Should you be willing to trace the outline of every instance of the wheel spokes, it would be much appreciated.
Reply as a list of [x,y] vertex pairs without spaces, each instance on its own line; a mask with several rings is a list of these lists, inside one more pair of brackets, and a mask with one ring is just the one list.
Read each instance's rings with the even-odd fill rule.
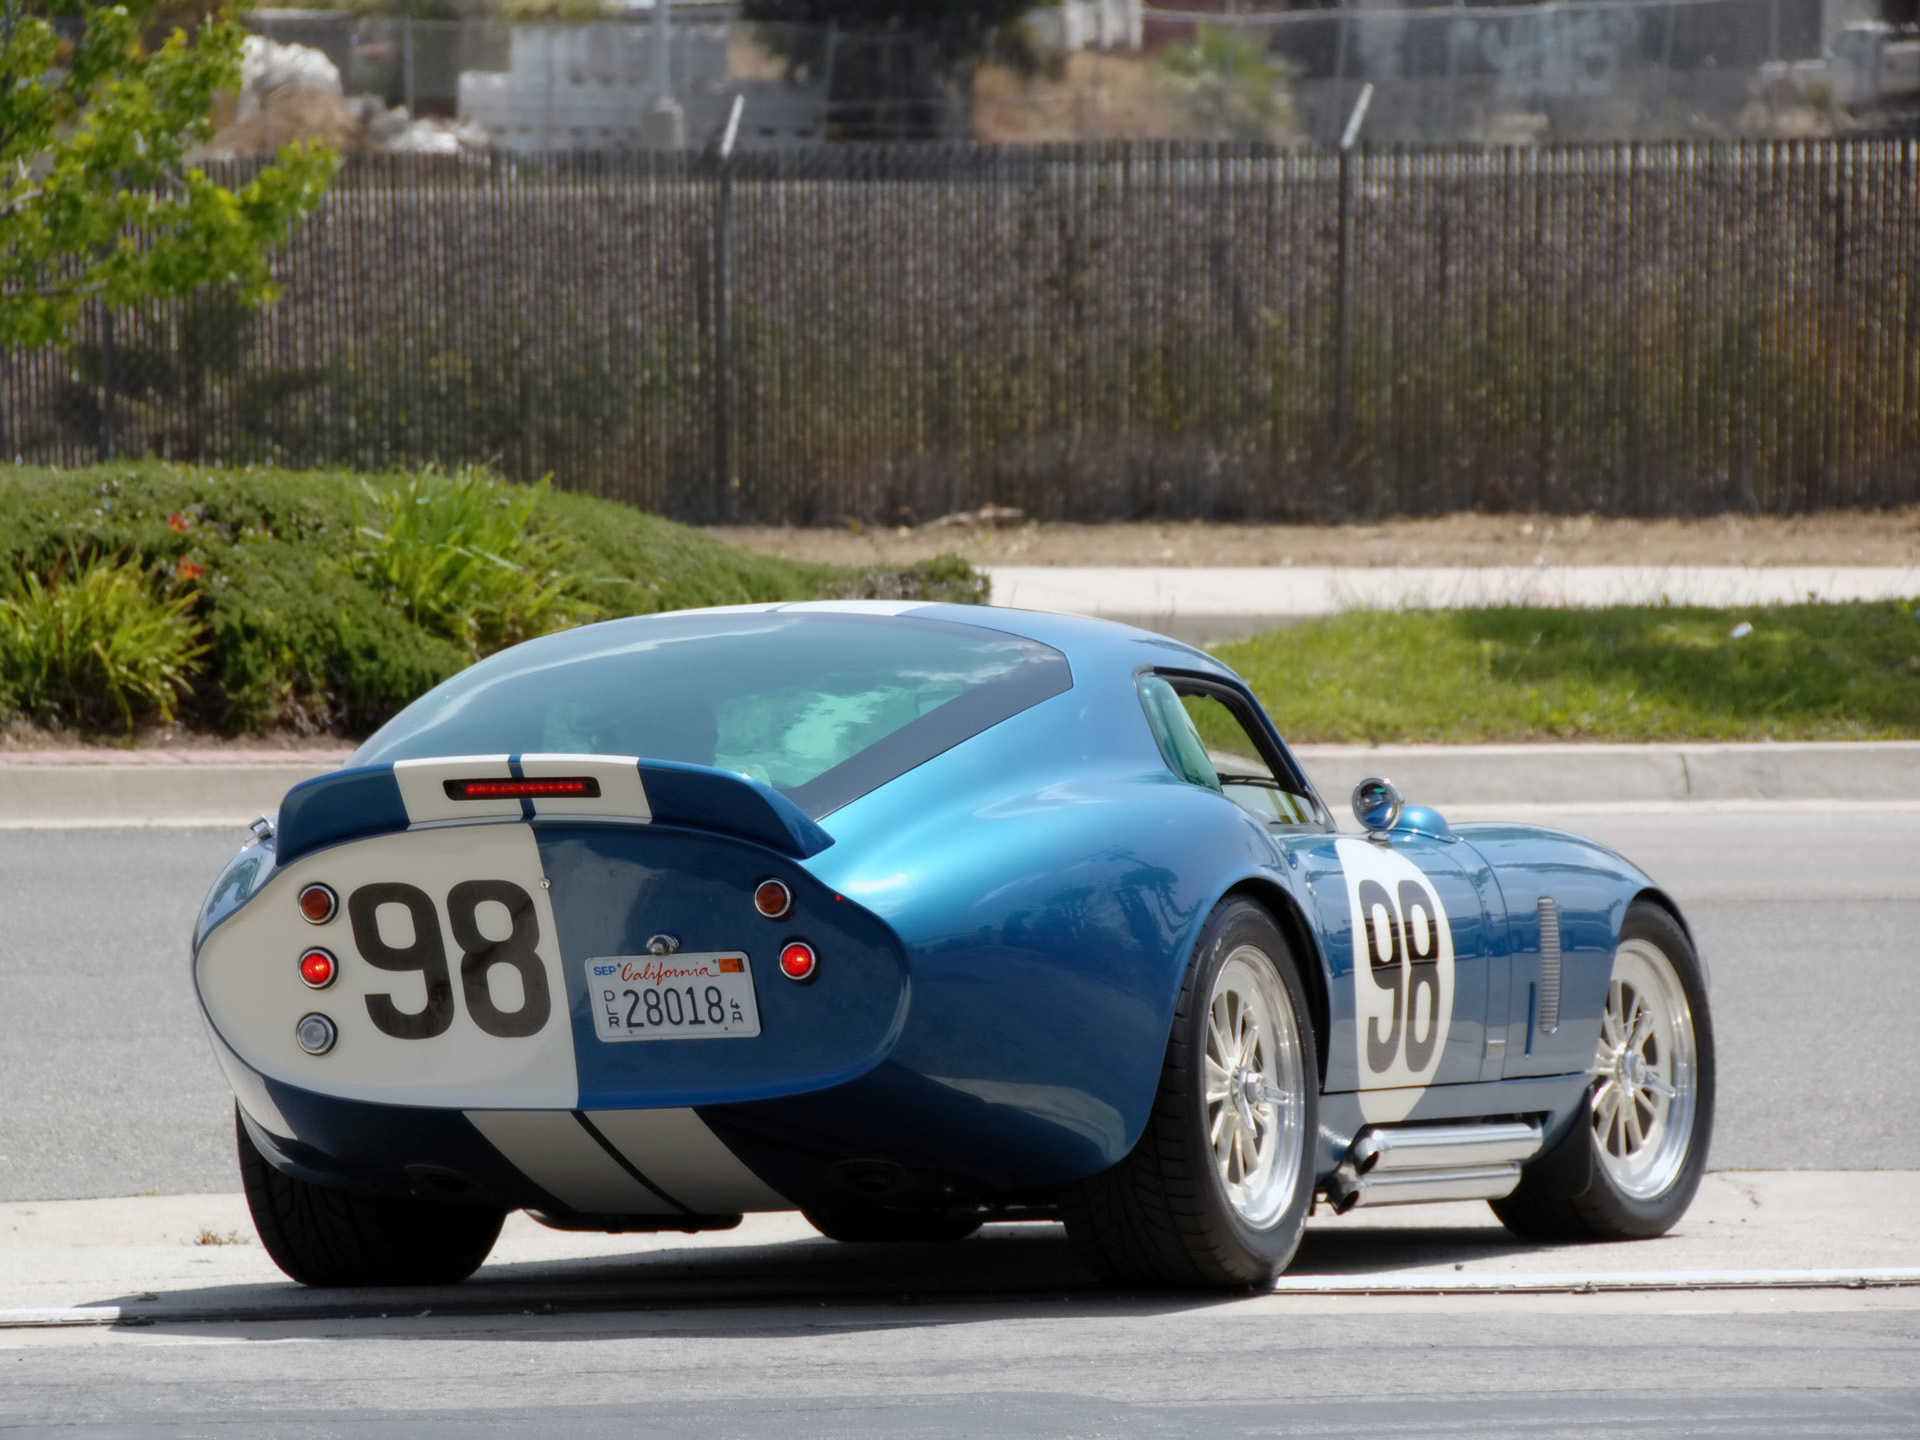
[[1206,1103],[1211,1107],[1227,1101],[1231,1095],[1231,1075],[1228,1069],[1210,1053],[1205,1057],[1203,1069]]

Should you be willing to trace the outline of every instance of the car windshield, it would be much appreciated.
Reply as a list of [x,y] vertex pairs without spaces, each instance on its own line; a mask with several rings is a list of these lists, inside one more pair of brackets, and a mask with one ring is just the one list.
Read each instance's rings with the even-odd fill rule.
[[968,625],[915,617],[826,612],[769,611],[668,615],[609,622],[539,639],[482,661],[405,709],[354,753],[353,765],[466,754],[530,753],[618,754],[709,765],[748,775],[781,790],[817,818],[1008,717],[1070,687],[1071,675],[1060,652],[1021,637]]

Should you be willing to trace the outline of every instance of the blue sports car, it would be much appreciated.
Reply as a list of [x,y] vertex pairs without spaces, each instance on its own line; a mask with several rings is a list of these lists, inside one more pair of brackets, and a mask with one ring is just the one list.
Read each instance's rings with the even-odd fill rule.
[[944,604],[820,602],[690,611],[605,623],[533,640],[479,663],[412,704],[331,774],[295,787],[215,882],[198,921],[191,972],[217,1054],[236,1094],[239,1168],[264,1247],[292,1278],[314,1285],[441,1283],[469,1275],[516,1207],[557,1228],[616,1232],[726,1229],[746,1212],[796,1209],[835,1240],[958,1241],[989,1220],[1058,1219],[1094,1268],[1131,1283],[1258,1285],[1288,1265],[1310,1209],[1484,1197],[1522,1235],[1566,1239],[1657,1235],[1676,1223],[1704,1171],[1715,1091],[1706,974],[1678,908],[1646,875],[1596,843],[1530,825],[1449,823],[1375,779],[1354,793],[1360,832],[1342,833],[1245,683],[1205,652],[1137,629],[1066,616]]

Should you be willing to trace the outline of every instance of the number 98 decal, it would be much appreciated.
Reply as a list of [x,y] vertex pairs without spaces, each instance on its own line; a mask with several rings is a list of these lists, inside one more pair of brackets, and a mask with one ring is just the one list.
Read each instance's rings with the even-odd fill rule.
[[1363,841],[1343,837],[1335,843],[1347,886],[1353,933],[1356,1040],[1361,1090],[1426,1085],[1437,1072],[1452,1015],[1455,968],[1453,940],[1445,912],[1430,880],[1407,857]]
[[[546,968],[537,951],[541,936],[533,900],[524,888],[507,880],[474,880],[453,884],[445,901],[449,929],[461,951],[458,964],[461,997],[472,1021],[487,1035],[513,1039],[538,1034],[553,1010]],[[428,894],[414,886],[393,881],[365,884],[350,893],[346,908],[356,949],[368,964],[383,971],[420,974],[425,986],[425,1004],[418,1010],[405,1010],[386,992],[365,995],[367,1013],[377,1029],[398,1039],[428,1039],[444,1034],[455,1022],[457,1009],[451,969],[436,908]],[[517,975],[519,995],[511,1008],[503,1008],[495,988],[497,972],[503,967]],[[492,905],[505,911],[508,934],[492,938],[483,930],[482,907]],[[412,931],[406,944],[391,943],[396,928]],[[491,928],[501,929],[496,911]]]

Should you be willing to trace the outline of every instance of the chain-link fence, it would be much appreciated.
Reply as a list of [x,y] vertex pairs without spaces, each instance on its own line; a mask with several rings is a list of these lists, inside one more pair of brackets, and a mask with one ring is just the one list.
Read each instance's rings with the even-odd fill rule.
[[251,314],[214,297],[137,314],[96,315],[75,352],[12,353],[0,371],[0,453],[65,465],[142,452],[193,460],[366,467],[476,459],[698,521],[905,521],[996,502],[1048,517],[1335,517],[1510,507],[1648,515],[1920,502],[1920,144],[1879,141],[1353,152],[1350,157],[1207,144],[1010,150],[848,147],[762,156],[448,160],[367,156],[352,163],[284,258],[285,298]]

